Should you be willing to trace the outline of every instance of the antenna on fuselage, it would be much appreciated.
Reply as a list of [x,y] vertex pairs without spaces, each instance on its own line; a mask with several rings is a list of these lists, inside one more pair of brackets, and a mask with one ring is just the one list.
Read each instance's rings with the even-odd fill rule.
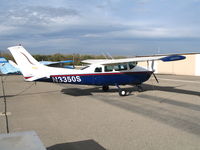
[[157,54],[160,54],[160,47],[158,47],[157,50]]
[[111,53],[107,52],[107,56],[108,56],[112,59],[114,58],[109,54]]
[[108,58],[103,51],[102,54],[105,58],[105,59],[109,59]]

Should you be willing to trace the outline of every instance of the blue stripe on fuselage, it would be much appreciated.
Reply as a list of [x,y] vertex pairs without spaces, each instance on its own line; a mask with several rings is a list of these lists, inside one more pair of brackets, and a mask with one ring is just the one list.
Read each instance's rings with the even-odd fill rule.
[[48,79],[39,79],[38,81],[52,82],[59,83],[73,84],[92,85],[117,85],[136,84],[140,84],[148,80],[150,77],[152,73],[152,71],[148,71],[144,72],[129,72],[111,73],[101,73],[83,74],[64,75],[50,75],[52,76]]

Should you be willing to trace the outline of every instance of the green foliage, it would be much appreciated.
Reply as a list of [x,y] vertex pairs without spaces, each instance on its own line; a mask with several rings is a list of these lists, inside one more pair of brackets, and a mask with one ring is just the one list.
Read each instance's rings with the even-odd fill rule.
[[[83,60],[90,59],[105,59],[105,56],[101,55],[88,55],[72,54],[62,54],[56,53],[58,54],[48,55],[39,55],[41,54],[33,55],[33,56],[36,60],[41,61],[56,61],[73,60],[74,62],[75,63],[71,62],[73,63],[68,63],[68,65],[82,65],[81,61]],[[1,52],[0,55],[0,57],[4,57],[8,60],[14,60],[11,54],[9,53]],[[122,56],[115,56],[117,57],[113,57],[116,58],[126,58]]]
[[11,54],[3,52],[1,52],[0,55],[0,57],[4,57],[8,60],[14,60]]

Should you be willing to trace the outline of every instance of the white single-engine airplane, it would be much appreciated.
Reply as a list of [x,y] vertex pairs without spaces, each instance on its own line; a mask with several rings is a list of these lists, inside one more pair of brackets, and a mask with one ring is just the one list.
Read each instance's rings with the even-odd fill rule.
[[[49,67],[41,64],[35,59],[21,46],[14,46],[8,48],[12,54],[22,73],[24,77],[25,81],[39,81],[59,83],[72,84],[91,85],[95,85],[102,86],[103,91],[108,91],[110,86],[116,86],[119,90],[119,96],[123,96],[127,95],[127,91],[118,87],[121,85],[125,85],[129,84],[137,86],[139,91],[143,89],[139,86],[144,82],[148,80],[153,73],[156,80],[158,80],[154,74],[153,65],[154,60],[171,61],[180,60],[185,59],[185,56],[178,55],[162,56],[144,57],[140,57],[120,59],[115,59],[85,60],[81,62],[91,64],[80,70],[74,69],[61,68]],[[146,69],[137,65],[137,63],[144,61],[152,61],[152,69]]]

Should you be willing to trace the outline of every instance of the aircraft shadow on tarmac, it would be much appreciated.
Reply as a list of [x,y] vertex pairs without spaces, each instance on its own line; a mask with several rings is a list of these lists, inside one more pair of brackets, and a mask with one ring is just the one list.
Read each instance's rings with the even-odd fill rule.
[[[200,92],[196,91],[180,89],[176,88],[178,87],[168,86],[151,85],[149,84],[142,84],[142,86],[144,90],[144,92],[147,91],[154,91],[152,90],[159,91],[163,91],[176,93],[192,95],[200,96]],[[91,88],[85,88],[87,89],[79,88],[66,88],[61,90],[61,91],[63,94],[67,94],[73,96],[85,96],[94,95],[91,93],[104,93],[100,87],[93,87]],[[137,88],[133,87],[129,87],[127,88],[123,88],[126,89],[128,91],[128,95],[133,95],[133,92],[137,91]],[[107,93],[118,92],[118,89],[112,87],[109,91],[105,92]]]
[[181,89],[176,88],[178,87],[170,86],[162,86],[156,85],[144,84],[142,85],[145,91],[152,90],[162,91],[171,92],[183,94],[193,95],[200,96],[200,92],[196,91],[187,90]]
[[[94,94],[92,93],[104,93],[100,87],[95,87],[91,88],[84,89],[80,88],[70,88],[62,89],[61,91],[63,94],[67,94],[73,96],[89,96]],[[111,89],[107,92],[106,93],[112,92],[116,92],[119,90],[112,88],[114,89]]]
[[[118,89],[113,87],[106,92],[102,91],[102,88],[100,87],[92,87],[94,88],[89,88],[85,89],[81,88],[69,88],[63,89],[60,91],[64,94],[70,95],[73,96],[89,96],[94,94],[92,93],[111,93],[116,92],[116,94],[118,93]],[[131,95],[131,94],[134,89],[131,87],[127,88],[123,88],[126,89],[128,93],[127,95]]]
[[76,142],[66,143],[58,144],[48,147],[47,146],[47,150],[107,150],[104,148],[95,141],[91,139],[91,140],[80,141]]
[[[16,94],[11,95],[7,94],[5,96],[7,98],[19,96],[32,95],[44,94],[48,93],[52,93],[59,92],[59,90],[52,90],[50,91],[39,92],[29,93],[25,93],[21,92]],[[5,97],[1,95],[0,94],[0,98],[4,98]]]

